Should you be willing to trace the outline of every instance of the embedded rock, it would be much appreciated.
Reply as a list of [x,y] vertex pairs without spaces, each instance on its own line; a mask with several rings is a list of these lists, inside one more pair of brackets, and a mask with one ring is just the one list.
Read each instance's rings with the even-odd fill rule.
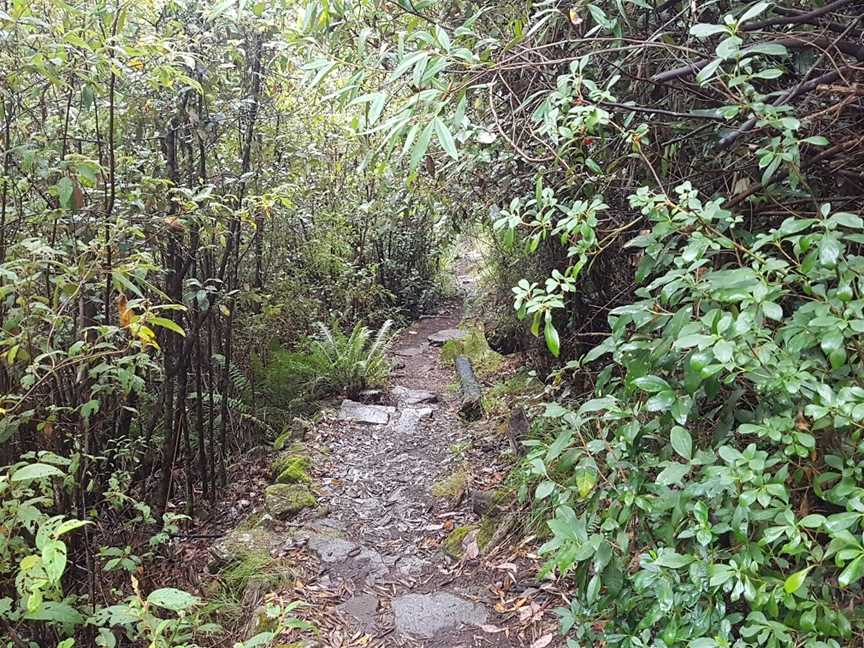
[[401,386],[395,386],[391,392],[394,399],[401,405],[413,406],[428,403],[438,402],[438,396],[433,392],[425,390],[420,390],[412,389]]
[[338,419],[351,422],[381,425],[387,424],[391,416],[397,410],[393,407],[360,403],[347,399],[342,402],[340,409]]
[[364,593],[353,596],[343,603],[337,606],[338,611],[351,619],[358,628],[365,632],[370,632],[375,628],[376,622],[376,616],[378,605],[378,598],[372,594]]
[[423,418],[432,418],[433,410],[429,407],[423,408],[410,408],[401,411],[399,417],[394,426],[395,431],[402,434],[412,434],[416,429]]
[[395,355],[403,357],[413,357],[421,355],[424,353],[424,348],[417,346],[413,346],[400,349],[393,351]]
[[213,559],[208,567],[212,571],[216,571],[220,568],[232,563],[241,561],[251,556],[263,556],[269,558],[274,551],[284,544],[286,536],[259,527],[234,529],[211,546],[210,552]]
[[445,592],[439,592],[430,594],[408,594],[393,599],[392,606],[395,616],[396,627],[399,632],[412,634],[427,638],[434,638],[439,632],[466,624],[479,625],[485,623],[487,616],[486,610],[483,606]]
[[460,329],[444,329],[428,336],[428,342],[434,346],[442,346],[449,341],[462,340],[467,337],[467,333]]
[[298,469],[304,471],[308,470],[310,465],[310,461],[308,457],[301,454],[288,452],[277,456],[271,463],[271,472],[274,479],[278,480],[280,476],[286,469],[291,468]]
[[275,518],[279,520],[286,520],[306,508],[312,508],[316,506],[317,502],[316,498],[305,485],[297,484],[275,484],[268,487],[265,491],[265,506],[268,512]]

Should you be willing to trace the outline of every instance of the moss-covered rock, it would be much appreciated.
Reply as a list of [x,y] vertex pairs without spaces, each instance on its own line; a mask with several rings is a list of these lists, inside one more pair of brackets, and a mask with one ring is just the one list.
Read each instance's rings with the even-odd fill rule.
[[311,479],[306,469],[304,461],[296,460],[288,464],[279,474],[276,479],[277,484],[310,483]]
[[271,470],[274,480],[278,479],[282,472],[288,468],[294,466],[298,466],[304,470],[308,470],[311,464],[309,457],[302,454],[286,452],[277,456],[271,463]]
[[483,518],[479,524],[461,526],[454,528],[442,544],[441,547],[445,554],[459,561],[464,556],[465,550],[463,543],[468,535],[476,531],[475,539],[481,554],[493,538],[496,527],[495,521],[490,518]]
[[265,491],[265,506],[268,512],[275,518],[281,520],[287,519],[306,508],[312,508],[316,506],[317,500],[310,490],[303,484],[275,484],[268,487]]
[[456,470],[450,475],[434,483],[430,489],[434,497],[452,499],[458,497],[465,489],[469,480],[469,473],[464,465]]
[[302,441],[308,434],[313,424],[303,419],[295,417],[292,421],[283,427],[282,431],[273,443],[274,450],[281,450],[293,441]]
[[441,358],[447,362],[452,362],[458,356],[463,355],[469,358],[477,375],[483,377],[490,376],[499,370],[503,362],[503,357],[490,348],[483,331],[477,327],[467,328],[467,334],[463,339],[447,341],[442,347]]
[[296,455],[308,456],[310,455],[310,451],[307,445],[300,441],[296,441],[291,443],[286,450],[288,453]]
[[276,549],[285,542],[284,534],[275,533],[265,529],[256,527],[249,528],[239,527],[231,531],[212,546],[210,550],[213,559],[210,564],[211,571],[217,571],[227,565],[252,559],[269,559],[272,551]]
[[461,526],[453,529],[453,530],[444,541],[441,547],[445,554],[457,560],[461,558],[464,552],[462,543],[466,536],[476,527],[472,526]]
[[289,429],[283,431],[275,440],[273,443],[273,448],[278,451],[283,450],[284,446],[292,440],[293,436],[293,431]]

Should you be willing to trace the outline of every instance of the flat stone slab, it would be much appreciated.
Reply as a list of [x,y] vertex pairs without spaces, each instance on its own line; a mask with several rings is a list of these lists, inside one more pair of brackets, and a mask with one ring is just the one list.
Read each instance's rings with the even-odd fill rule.
[[441,346],[447,342],[455,340],[461,340],[467,338],[467,333],[460,329],[452,329],[445,329],[429,335],[427,339],[434,346]]
[[399,417],[396,421],[394,428],[395,432],[403,434],[411,434],[415,432],[421,420],[425,418],[431,418],[434,410],[430,407],[424,407],[422,408],[407,408],[401,411]]
[[342,401],[338,417],[341,420],[359,423],[382,425],[387,425],[391,415],[395,413],[396,409],[394,407],[359,403],[348,399]]
[[421,355],[425,352],[424,348],[417,346],[413,346],[400,349],[393,351],[394,355],[405,357],[413,357]]
[[388,575],[389,571],[381,555],[376,551],[346,539],[317,534],[312,534],[308,537],[307,544],[308,548],[315,552],[323,563],[333,564],[335,573],[351,579],[358,578],[364,578],[368,585],[374,585],[376,581]]
[[438,402],[438,395],[431,391],[412,389],[401,386],[394,386],[391,392],[394,399],[401,405],[417,405],[427,403]]
[[363,593],[351,597],[346,601],[336,607],[339,612],[353,620],[360,629],[365,632],[372,631],[376,625],[376,616],[378,605],[378,598],[372,594],[367,593]]
[[466,600],[446,592],[438,592],[430,594],[408,594],[393,599],[392,608],[395,614],[395,622],[398,632],[417,635],[426,638],[433,638],[441,631],[466,624],[480,625],[486,622],[487,612],[484,606]]

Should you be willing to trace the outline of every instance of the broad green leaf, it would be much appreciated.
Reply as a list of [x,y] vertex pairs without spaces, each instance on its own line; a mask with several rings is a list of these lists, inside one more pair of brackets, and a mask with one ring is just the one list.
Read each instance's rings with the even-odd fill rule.
[[547,322],[544,327],[544,335],[547,347],[554,357],[558,357],[560,353],[560,342],[558,332],[557,330],[551,322]]
[[686,464],[671,462],[659,473],[655,481],[658,484],[668,486],[681,483],[682,479],[690,472],[690,466]]
[[770,7],[771,3],[763,1],[760,1],[744,12],[738,20],[739,24],[743,23],[760,15]]
[[651,412],[666,411],[668,410],[677,402],[678,396],[672,389],[659,392],[646,401],[646,409]]
[[672,428],[670,438],[671,444],[674,450],[683,458],[689,461],[692,457],[692,438],[689,432],[684,428],[680,426],[676,426]]
[[784,581],[784,591],[787,593],[794,593],[803,585],[809,572],[813,568],[810,566],[791,575]]
[[414,145],[411,155],[410,163],[410,167],[412,171],[416,169],[426,154],[430,143],[434,128],[434,124],[431,121],[423,130],[419,137]]
[[746,54],[762,54],[774,56],[788,56],[788,49],[780,43],[772,43],[761,43],[746,48]]
[[147,601],[153,605],[162,608],[177,612],[184,611],[198,605],[200,599],[184,591],[173,588],[162,588],[153,591],[147,596]]
[[458,152],[452,134],[440,117],[435,117],[433,122],[437,138],[441,146],[448,155],[455,160],[458,160]]
[[700,85],[705,83],[710,80],[723,62],[723,58],[715,58],[704,67],[697,75],[696,80]]
[[543,500],[554,492],[556,488],[555,482],[549,480],[545,480],[538,485],[535,492],[535,496],[537,500]]
[[826,233],[822,238],[819,244],[819,259],[821,264],[826,267],[831,268],[835,267],[842,250],[842,245],[834,233]]
[[651,393],[656,393],[662,391],[670,390],[672,388],[667,381],[657,376],[651,375],[647,375],[634,379],[633,384],[642,390]]
[[374,99],[370,102],[370,106],[367,121],[367,126],[373,126],[378,120],[383,111],[387,97],[383,92],[379,92],[375,94]]
[[700,23],[691,27],[690,34],[700,39],[704,39],[719,33],[728,33],[728,28],[722,25]]
[[388,83],[392,83],[397,80],[414,65],[421,61],[425,61],[428,57],[428,53],[424,51],[416,51],[401,60],[393,70],[388,78]]
[[151,317],[146,320],[151,324],[171,331],[185,337],[185,331],[175,322],[169,319],[160,317]]
[[43,566],[50,581],[55,584],[59,582],[65,570],[67,559],[67,551],[66,546],[62,541],[56,540],[48,540],[42,548],[42,558]]
[[56,186],[60,205],[62,207],[68,209],[72,207],[72,198],[75,186],[72,180],[68,176],[63,176],[58,182]]
[[9,479],[14,482],[41,479],[52,477],[64,477],[64,473],[55,467],[44,463],[33,463],[16,470]]
[[23,617],[28,620],[45,621],[49,621],[59,623],[71,627],[81,625],[84,621],[84,617],[74,608],[67,603],[51,601],[44,601],[38,609],[34,610],[28,610]]
[[717,361],[724,364],[730,362],[733,356],[734,345],[728,341],[724,340],[720,340],[713,346],[713,353]]
[[864,228],[864,220],[858,215],[846,212],[837,212],[829,218],[829,222],[853,229],[860,229]]
[[864,574],[864,556],[861,555],[850,562],[838,577],[838,582],[841,587],[845,588],[861,579]]

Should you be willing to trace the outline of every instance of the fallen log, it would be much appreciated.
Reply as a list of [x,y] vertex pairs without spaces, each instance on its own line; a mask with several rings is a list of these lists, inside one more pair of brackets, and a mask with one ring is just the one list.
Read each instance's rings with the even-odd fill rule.
[[465,356],[457,356],[454,361],[456,371],[460,381],[460,398],[461,402],[459,412],[462,417],[468,420],[476,420],[482,418],[484,414],[482,402],[482,387],[476,377],[470,360]]

